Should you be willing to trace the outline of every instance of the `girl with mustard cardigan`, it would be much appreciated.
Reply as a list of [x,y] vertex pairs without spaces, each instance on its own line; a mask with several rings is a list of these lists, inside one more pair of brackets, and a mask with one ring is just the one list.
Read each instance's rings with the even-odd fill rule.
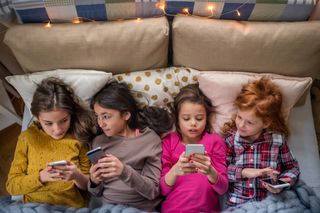
[[[74,94],[71,88],[60,80],[55,78],[49,78],[42,81],[34,93],[33,100],[31,106],[31,111],[37,120],[25,131],[20,134],[17,144],[13,161],[8,175],[8,179],[6,185],[7,191],[12,195],[23,195],[23,203],[34,202],[45,203],[69,206],[77,208],[85,207],[88,203],[84,192],[87,188],[88,178],[90,163],[86,155],[88,147],[85,143],[90,141],[93,134],[92,130],[93,120],[89,112],[79,104],[78,98]],[[51,166],[47,163],[61,160],[65,160],[67,165],[61,166]]]

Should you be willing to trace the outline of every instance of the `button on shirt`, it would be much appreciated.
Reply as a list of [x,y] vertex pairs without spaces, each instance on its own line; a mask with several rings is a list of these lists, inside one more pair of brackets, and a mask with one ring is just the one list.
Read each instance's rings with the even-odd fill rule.
[[291,177],[291,184],[295,183],[300,173],[298,163],[290,151],[287,145],[284,135],[272,132],[273,131],[264,131],[255,141],[250,142],[240,136],[236,129],[231,129],[227,134],[225,138],[227,147],[227,161],[229,185],[229,195],[227,203],[229,205],[235,205],[250,201],[261,200],[265,198],[268,192],[262,185],[259,178],[242,178],[241,174],[243,168],[251,168],[262,169],[268,167],[270,167],[280,172],[278,178]]

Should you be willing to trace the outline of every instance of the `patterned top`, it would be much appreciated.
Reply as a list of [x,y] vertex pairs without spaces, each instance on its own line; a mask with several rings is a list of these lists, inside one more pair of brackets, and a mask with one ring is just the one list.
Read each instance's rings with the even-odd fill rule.
[[48,162],[62,160],[68,160],[73,162],[83,173],[87,175],[89,174],[90,162],[85,153],[88,151],[87,146],[81,144],[79,141],[68,135],[59,140],[55,140],[34,124],[25,131],[22,132],[18,139],[13,162],[12,162],[6,185],[7,191],[12,195],[23,195],[23,201],[26,203],[35,202],[69,206],[77,208],[85,207],[87,204],[85,193],[79,190],[73,181],[60,181],[41,183],[39,179],[39,172],[45,168]]
[[268,192],[263,186],[260,180],[262,178],[242,178],[241,174],[243,168],[251,168],[262,169],[268,167],[270,167],[280,172],[278,178],[282,178],[286,177],[291,178],[290,184],[293,185],[297,180],[300,173],[298,163],[295,159],[290,151],[285,139],[284,135],[275,133],[270,131],[265,131],[253,142],[249,142],[240,136],[236,129],[232,129],[228,133],[225,138],[227,146],[227,162],[228,168],[229,192],[227,204],[230,205],[235,205],[250,201],[262,200],[267,196]]

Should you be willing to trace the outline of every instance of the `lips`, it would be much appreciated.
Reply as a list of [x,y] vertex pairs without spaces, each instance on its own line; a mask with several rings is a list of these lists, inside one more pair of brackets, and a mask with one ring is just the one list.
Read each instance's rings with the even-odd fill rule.
[[192,129],[190,130],[187,131],[191,134],[195,134],[198,133],[198,130],[194,129]]

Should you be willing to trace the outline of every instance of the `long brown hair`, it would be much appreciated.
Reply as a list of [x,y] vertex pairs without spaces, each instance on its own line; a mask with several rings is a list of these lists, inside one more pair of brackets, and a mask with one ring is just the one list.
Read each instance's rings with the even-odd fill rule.
[[180,91],[176,97],[174,99],[173,107],[174,107],[173,111],[174,111],[176,130],[180,133],[180,129],[178,119],[179,112],[183,103],[188,102],[201,105],[205,107],[207,117],[205,130],[208,132],[212,131],[211,130],[210,117],[215,111],[215,109],[211,102],[209,98],[205,96],[201,90],[199,88],[199,84],[190,84],[180,89]]
[[95,94],[91,100],[90,106],[93,110],[94,104],[98,104],[102,107],[117,110],[122,114],[126,112],[130,112],[131,116],[128,121],[128,125],[130,129],[142,128],[148,127],[154,130],[160,136],[168,132],[172,129],[173,123],[171,114],[167,111],[165,109],[151,106],[146,106],[142,108],[142,109],[138,107],[138,104],[129,88],[127,84],[123,82],[121,83],[115,81],[111,81],[106,84],[100,91]]
[[41,112],[49,112],[54,110],[61,109],[66,111],[70,114],[71,118],[70,127],[68,133],[72,135],[77,139],[82,142],[87,143],[91,142],[91,141],[94,136],[94,128],[95,124],[92,112],[91,112],[81,105],[78,97],[74,93],[71,87],[66,84],[61,80],[53,77],[48,78],[43,80],[38,86],[33,96],[33,99],[31,105],[31,110],[32,114],[38,118]]
[[[261,79],[248,83],[243,86],[241,91],[234,103],[236,108],[244,111],[249,110],[254,110],[257,117],[262,118],[263,122],[271,122],[268,128],[269,130],[284,134],[287,138],[289,135],[289,131],[284,119],[282,111],[282,95],[278,87],[274,84],[267,78],[261,78]],[[235,127],[235,121],[233,118],[232,120],[223,125],[222,132],[226,133],[230,128]]]

